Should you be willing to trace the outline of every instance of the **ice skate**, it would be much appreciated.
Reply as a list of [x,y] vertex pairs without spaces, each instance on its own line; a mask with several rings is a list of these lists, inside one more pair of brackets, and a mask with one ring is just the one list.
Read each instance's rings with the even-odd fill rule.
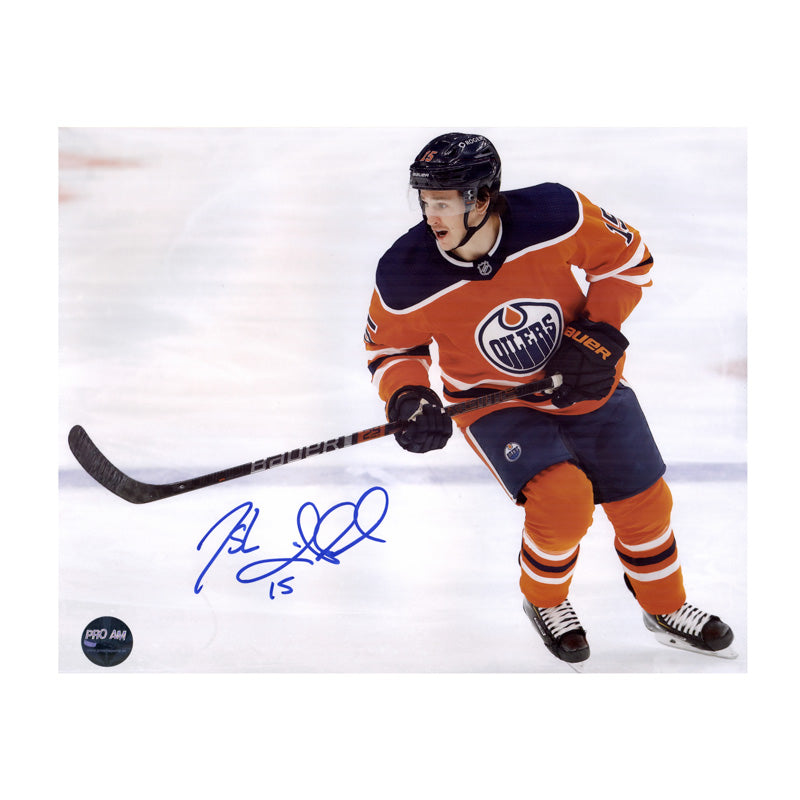
[[523,610],[533,624],[548,650],[559,659],[569,664],[577,671],[580,671],[579,663],[589,659],[590,649],[585,636],[585,632],[568,599],[556,606],[548,608],[540,608],[533,605],[526,599],[523,600]]
[[643,612],[644,623],[648,630],[654,633],[657,640],[664,645],[693,652],[731,659],[738,655],[731,647],[734,637],[733,630],[718,617],[707,613],[685,602],[676,612],[664,615],[653,615]]

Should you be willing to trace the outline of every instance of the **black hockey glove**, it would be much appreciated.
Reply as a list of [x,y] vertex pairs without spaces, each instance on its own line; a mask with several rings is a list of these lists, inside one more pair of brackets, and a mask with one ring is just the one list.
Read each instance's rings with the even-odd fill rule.
[[390,422],[410,420],[404,430],[394,435],[398,443],[406,450],[416,453],[421,453],[443,448],[452,434],[452,420],[445,412],[441,401],[436,393],[432,389],[422,386],[404,386],[393,394],[386,405],[387,415]]
[[610,392],[614,382],[617,364],[629,342],[618,329],[605,322],[596,322],[580,317],[565,328],[561,344],[547,364],[547,375],[561,373],[564,383],[552,394],[552,403],[560,409],[581,401],[602,399]]

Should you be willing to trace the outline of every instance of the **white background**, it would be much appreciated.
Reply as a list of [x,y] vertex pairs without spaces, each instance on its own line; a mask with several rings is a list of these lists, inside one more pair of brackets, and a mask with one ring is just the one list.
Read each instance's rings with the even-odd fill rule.
[[[4,253],[6,372],[14,380],[5,395],[12,458],[3,463],[4,486],[13,488],[3,596],[5,629],[27,636],[6,660],[6,712],[14,735],[4,781],[36,793],[93,786],[113,774],[118,797],[165,793],[207,797],[256,791],[298,796],[334,791],[356,797],[499,796],[536,789],[564,794],[642,789],[652,797],[783,791],[790,740],[781,733],[797,707],[790,671],[796,649],[791,622],[795,540],[791,531],[796,429],[790,422],[791,368],[775,345],[791,336],[790,288],[794,267],[786,239],[794,224],[790,191],[798,178],[791,95],[798,63],[784,6],[766,2],[755,15],[728,4],[678,2],[663,10],[630,3],[573,7],[461,4],[458,14],[412,1],[399,10],[356,2],[271,9],[254,20],[251,4],[228,3],[226,8],[142,2],[133,10],[95,2],[10,8],[2,52],[7,126],[2,131]],[[748,127],[748,340],[752,357],[748,365],[748,516],[750,520],[747,672],[731,676],[672,674],[338,675],[279,674],[170,676],[115,672],[59,673],[57,466],[65,463],[64,432],[57,410],[58,260],[58,126],[132,125],[435,126],[436,130],[505,126]],[[643,227],[644,202],[637,209],[616,208]]]

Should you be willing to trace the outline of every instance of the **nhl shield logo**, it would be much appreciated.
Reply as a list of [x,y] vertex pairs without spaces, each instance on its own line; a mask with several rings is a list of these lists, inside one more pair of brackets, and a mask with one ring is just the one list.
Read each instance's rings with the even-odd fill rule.
[[481,353],[495,368],[509,375],[518,376],[530,375],[540,370],[549,359],[561,338],[563,327],[563,316],[559,305],[552,300],[518,299],[506,303],[492,310],[476,328],[476,343]]

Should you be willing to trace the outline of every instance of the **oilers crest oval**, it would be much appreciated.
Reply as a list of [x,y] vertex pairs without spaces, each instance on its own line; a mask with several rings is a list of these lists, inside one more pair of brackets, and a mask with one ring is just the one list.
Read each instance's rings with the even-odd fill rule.
[[476,330],[476,343],[479,350],[489,363],[502,372],[515,376],[529,375],[541,370],[552,354],[560,341],[563,329],[563,316],[559,304],[553,300],[531,299],[516,299],[505,303],[492,310],[479,324]]

